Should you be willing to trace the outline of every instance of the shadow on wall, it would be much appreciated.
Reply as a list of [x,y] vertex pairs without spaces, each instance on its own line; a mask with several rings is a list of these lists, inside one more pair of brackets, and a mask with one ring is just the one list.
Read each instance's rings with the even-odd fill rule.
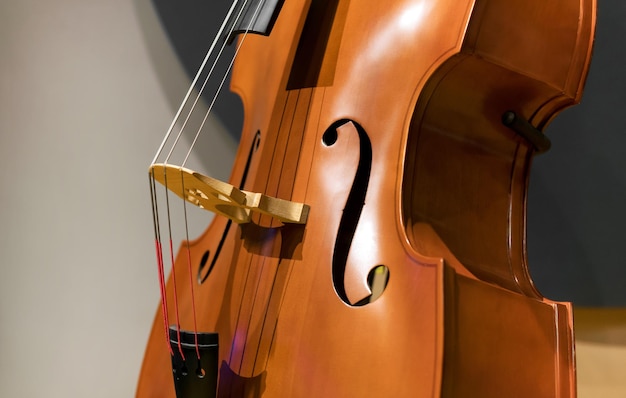
[[[206,2],[201,2],[190,0],[152,0],[162,23],[169,36],[170,41],[190,79],[194,77],[205,56],[208,49],[224,19],[230,6],[230,1],[217,0]],[[242,104],[238,96],[228,90],[230,80],[227,80],[214,109],[215,113],[232,137],[238,140],[241,132],[243,116]],[[225,47],[221,62],[215,70],[219,71],[225,70],[234,55],[235,45],[230,45]],[[209,97],[204,100],[210,102]],[[223,76],[215,76],[220,79]]]
[[528,240],[529,262],[535,283],[543,294],[555,300],[572,301],[575,305],[592,306],[626,306],[626,261],[620,249],[626,246],[626,210],[624,206],[626,202],[626,136],[624,132],[622,116],[626,100],[626,77],[623,72],[626,61],[626,49],[621,38],[626,36],[626,3],[620,0],[600,0],[599,4],[594,53],[582,103],[564,112],[555,119],[546,132],[553,141],[552,151],[537,157],[532,169],[528,205]]

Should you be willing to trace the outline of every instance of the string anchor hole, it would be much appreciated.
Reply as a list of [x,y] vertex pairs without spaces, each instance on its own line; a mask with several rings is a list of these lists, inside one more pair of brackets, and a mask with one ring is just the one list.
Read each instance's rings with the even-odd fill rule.
[[197,377],[201,379],[205,377],[206,373],[201,364],[199,360],[198,361],[198,365],[195,372]]

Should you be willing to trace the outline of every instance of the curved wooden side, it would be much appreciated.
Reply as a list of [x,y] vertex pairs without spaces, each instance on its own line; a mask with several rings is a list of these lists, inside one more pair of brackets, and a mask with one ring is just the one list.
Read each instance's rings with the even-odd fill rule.
[[576,397],[572,314],[570,303],[558,303],[530,298],[493,285],[459,275],[447,267],[445,279],[445,346],[442,397],[463,397],[467,396],[486,397]]
[[570,303],[559,303],[529,297],[480,280],[466,270],[429,224],[415,223],[411,232],[418,242],[420,252],[432,255],[437,254],[445,258],[443,282],[444,302],[444,334],[443,338],[444,352],[441,392],[441,397],[576,397],[576,385],[571,307]]
[[529,171],[533,153],[530,144],[501,123],[502,114],[511,109],[541,129],[561,110],[578,102],[588,70],[595,19],[595,0],[549,2],[521,0],[485,0],[476,2],[462,52],[442,65],[428,83],[417,104],[408,141],[403,192],[404,221],[411,240],[411,225],[420,222],[429,223],[463,264],[481,279],[539,299],[527,271],[525,248],[525,205]]
[[[241,95],[246,115],[240,148],[230,181],[236,186],[246,173],[244,189],[311,205],[310,217],[303,229],[289,228],[260,216],[250,225],[228,227],[219,219],[186,251],[179,253],[174,267],[180,281],[189,279],[188,260],[195,268],[207,251],[213,253],[222,236],[225,243],[209,278],[194,290],[199,330],[220,333],[219,396],[255,397],[364,396],[424,397],[445,396],[571,396],[573,372],[569,307],[546,301],[535,291],[525,265],[524,236],[526,183],[532,153],[527,144],[499,122],[502,112],[512,109],[542,127],[557,110],[578,101],[587,66],[593,12],[594,0],[546,2],[538,0],[398,0],[393,2],[319,1],[286,1],[270,38],[247,37],[233,74],[233,89]],[[160,341],[162,326],[156,321],[147,351],[137,396],[172,396],[168,353]],[[368,272],[381,264],[388,267],[391,277],[385,291],[371,303],[359,304],[368,295]],[[359,208],[347,217],[359,221],[350,234],[340,230],[352,190],[366,191]],[[190,286],[178,286],[177,294],[182,307],[180,325],[184,330],[193,328]],[[299,54],[300,48],[308,48],[307,25],[312,29],[329,24],[327,41],[317,41],[323,53]],[[357,180],[364,139],[372,147],[365,184]],[[344,120],[332,145],[325,142],[323,132]],[[334,271],[338,243],[349,249],[338,272]],[[521,43],[522,31],[531,28],[548,43],[536,44],[537,36]],[[293,77],[289,65],[313,65],[304,76]],[[547,28],[556,16],[562,19],[557,35]],[[248,164],[245,160],[256,142],[258,148]],[[167,284],[167,297],[174,296],[172,280]],[[311,4],[320,18],[305,10]],[[537,54],[546,59],[528,63]]]
[[525,242],[526,196],[530,167],[534,152],[532,145],[501,122],[502,114],[511,109],[541,130],[564,108],[579,103],[589,65],[595,22],[595,0],[549,2],[522,0],[476,0],[462,51],[444,63],[429,80],[417,103],[408,138],[403,187],[403,220],[411,245],[423,254],[444,258],[445,321],[442,396],[572,397],[576,395],[574,348],[571,304],[545,300],[534,286],[527,267]]

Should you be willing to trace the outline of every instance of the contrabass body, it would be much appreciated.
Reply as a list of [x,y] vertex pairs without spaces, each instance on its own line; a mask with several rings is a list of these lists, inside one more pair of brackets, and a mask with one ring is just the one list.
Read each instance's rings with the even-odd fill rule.
[[[254,214],[250,223],[234,224],[220,215],[190,247],[191,265],[213,263],[200,270],[202,282],[194,287],[199,330],[219,333],[219,397],[570,397],[576,396],[571,305],[547,300],[537,292],[527,271],[525,251],[525,202],[530,163],[537,146],[501,121],[508,110],[541,131],[559,111],[579,101],[589,65],[595,18],[595,0],[396,0],[390,1],[286,0],[268,37],[248,35],[235,62],[231,87],[243,100],[245,116],[241,142],[229,183],[240,188],[311,206],[305,224],[284,223],[266,214]],[[162,320],[157,316],[148,345],[137,391],[137,397],[174,397],[172,370],[162,331]],[[181,253],[175,264],[178,280],[188,279],[187,256]],[[191,308],[181,304],[181,328],[191,329]],[[188,286],[178,284],[178,303],[184,303],[191,293]],[[166,293],[174,295],[170,280]]]

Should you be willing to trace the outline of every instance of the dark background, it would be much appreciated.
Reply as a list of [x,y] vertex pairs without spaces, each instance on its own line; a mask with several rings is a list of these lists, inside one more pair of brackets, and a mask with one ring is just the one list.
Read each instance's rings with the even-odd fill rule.
[[[561,113],[544,132],[552,139],[552,149],[546,154],[536,157],[531,172],[528,205],[527,246],[532,277],[542,294],[553,300],[570,301],[579,306],[626,306],[626,261],[621,251],[626,245],[626,209],[626,137],[623,130],[626,80],[624,76],[626,62],[626,0],[598,0],[597,28],[594,55],[582,103]],[[229,6],[230,0],[195,1],[191,0],[152,0],[185,68],[190,76],[194,75],[214,34]],[[239,135],[242,117],[241,107],[236,96],[231,95],[217,103],[216,114],[235,138]]]

